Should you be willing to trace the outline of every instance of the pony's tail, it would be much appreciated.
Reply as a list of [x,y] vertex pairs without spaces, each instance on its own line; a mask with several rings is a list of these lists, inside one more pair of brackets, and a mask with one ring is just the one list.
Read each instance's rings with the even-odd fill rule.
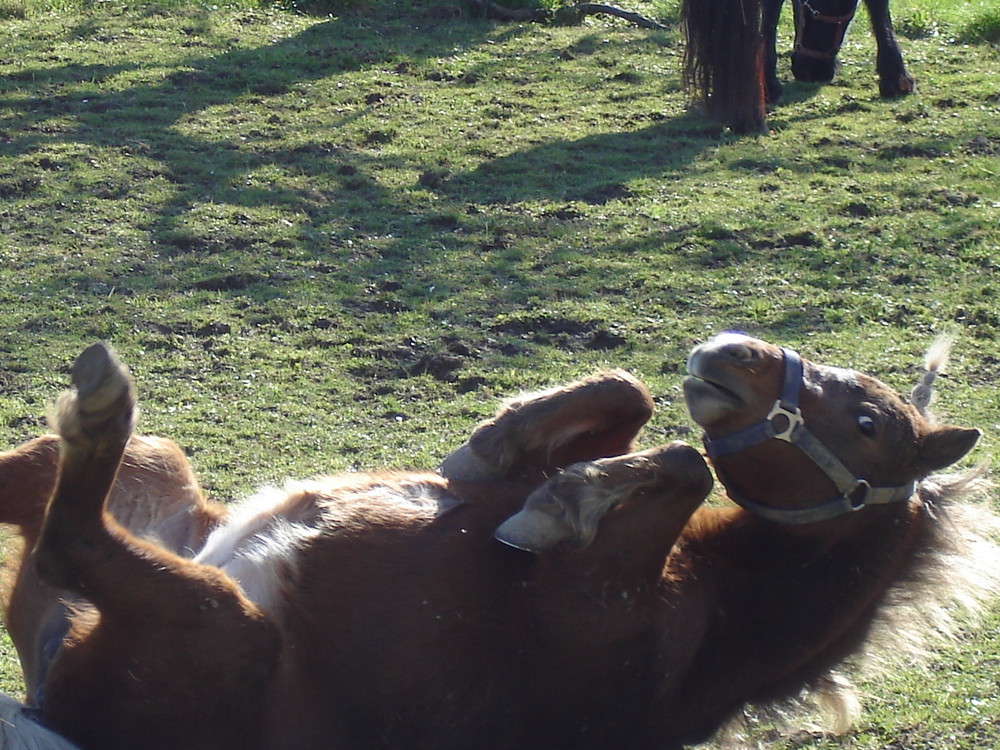
[[708,116],[742,133],[764,131],[766,115],[764,72],[764,53],[761,0],[683,0],[681,14],[686,31],[686,44],[684,64],[684,78],[686,85],[696,90]]

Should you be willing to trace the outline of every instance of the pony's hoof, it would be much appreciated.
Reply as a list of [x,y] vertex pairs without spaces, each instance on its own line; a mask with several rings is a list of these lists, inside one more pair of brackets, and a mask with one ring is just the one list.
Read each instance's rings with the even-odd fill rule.
[[114,352],[105,344],[99,343],[90,346],[79,355],[72,368],[71,375],[73,384],[76,389],[77,409],[84,414],[96,414],[107,411],[129,392],[131,383],[127,368],[120,361]]
[[684,443],[676,442],[641,452],[575,464],[553,476],[527,498],[522,509],[499,526],[494,535],[498,541],[524,551],[541,553],[566,542],[576,548],[584,548],[593,541],[602,518],[611,510],[632,503],[661,503],[669,507],[681,526],[707,495],[713,484],[709,470],[699,452]]
[[890,99],[905,96],[914,93],[916,89],[915,79],[910,74],[903,72],[897,77],[890,77],[880,80],[880,94],[882,98]]
[[56,404],[55,423],[60,437],[67,442],[101,453],[105,449],[115,451],[130,435],[134,424],[135,412],[134,392],[129,372],[109,347],[103,344],[94,344],[79,355],[71,370],[73,389],[64,392]]

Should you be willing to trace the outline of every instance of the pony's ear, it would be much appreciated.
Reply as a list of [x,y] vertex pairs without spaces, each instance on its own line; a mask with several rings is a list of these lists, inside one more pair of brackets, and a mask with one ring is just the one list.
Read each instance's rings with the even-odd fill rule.
[[477,427],[466,444],[445,459],[440,468],[441,473],[449,479],[473,481],[516,477],[539,473],[544,476],[575,463],[620,455],[630,451],[637,433],[653,413],[653,402],[648,390],[641,382],[624,371],[618,370],[599,374],[583,380],[509,401],[500,408],[495,416]]
[[950,466],[966,455],[975,445],[981,436],[981,430],[947,426],[938,428],[926,436],[919,451],[918,460],[918,465],[927,472],[936,471]]

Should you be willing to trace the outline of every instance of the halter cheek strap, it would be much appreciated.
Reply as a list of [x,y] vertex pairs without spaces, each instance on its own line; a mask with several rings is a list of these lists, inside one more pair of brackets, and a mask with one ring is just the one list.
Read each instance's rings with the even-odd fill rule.
[[857,511],[869,505],[885,504],[907,500],[915,490],[915,483],[892,487],[872,487],[865,479],[856,477],[847,467],[808,430],[798,402],[803,380],[803,367],[800,356],[791,349],[783,348],[784,367],[781,393],[764,420],[743,430],[718,438],[702,437],[709,456],[713,459],[733,454],[770,439],[777,439],[795,445],[821,469],[835,485],[839,494],[834,500],[815,507],[803,509],[783,509],[761,504],[746,497],[716,465],[716,473],[733,501],[758,516],[771,521],[787,524],[803,524],[826,520]]

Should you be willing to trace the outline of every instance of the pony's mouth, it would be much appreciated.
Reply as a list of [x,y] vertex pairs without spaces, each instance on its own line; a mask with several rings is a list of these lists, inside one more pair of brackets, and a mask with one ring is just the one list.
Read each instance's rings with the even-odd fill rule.
[[713,373],[720,368],[711,366],[712,358],[697,351],[688,361],[688,375],[683,382],[683,391],[688,410],[693,420],[704,428],[743,407],[747,401],[720,378],[718,374],[725,374],[725,369],[720,373]]
[[740,394],[726,384],[733,379],[725,377],[731,373],[728,369],[719,366],[719,357],[714,349],[701,347],[692,352],[687,361],[687,369],[688,375],[683,382],[685,396],[690,404],[692,397],[724,401],[736,406],[743,404],[744,400]]
[[732,390],[718,382],[694,375],[690,375],[683,380],[684,395],[690,404],[692,399],[708,399],[727,402],[733,406],[743,405],[743,398]]

